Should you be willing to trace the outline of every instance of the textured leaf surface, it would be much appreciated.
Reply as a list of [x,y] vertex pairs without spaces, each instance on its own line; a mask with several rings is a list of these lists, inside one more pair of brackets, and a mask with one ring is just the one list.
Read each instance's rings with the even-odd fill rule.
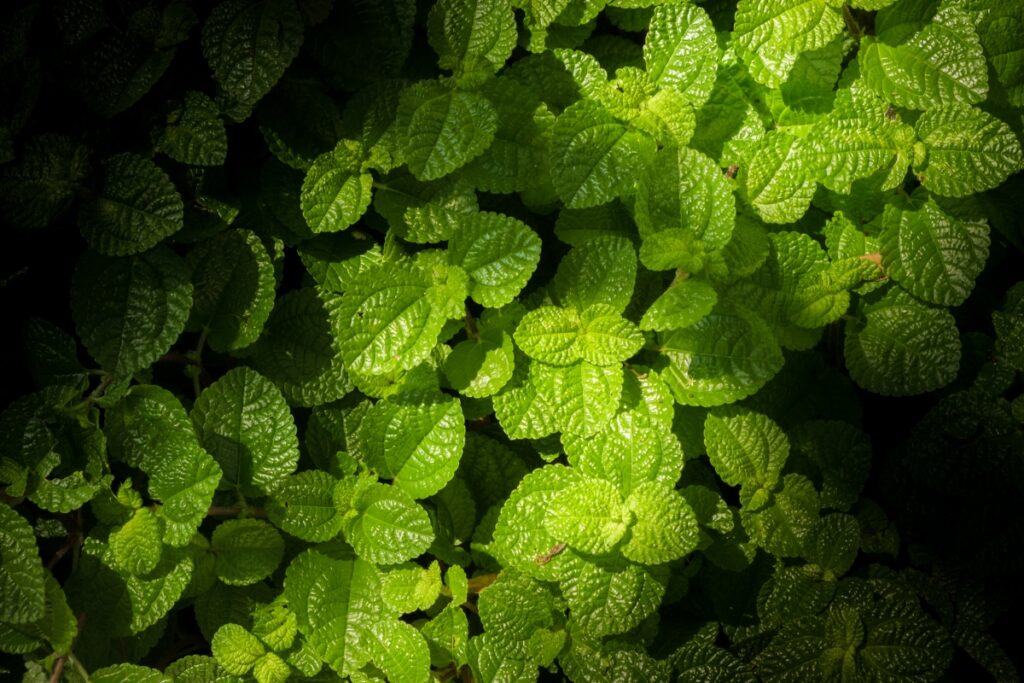
[[462,268],[470,277],[470,296],[481,305],[489,307],[500,307],[512,301],[526,284],[536,267],[540,257],[541,243],[535,232],[519,220],[499,214],[487,212],[480,212],[461,218],[451,236],[448,247],[449,262]]
[[637,223],[645,240],[651,233],[672,229],[682,229],[688,236],[700,241],[706,250],[720,249],[729,241],[735,220],[735,200],[728,179],[711,159],[699,152],[685,147],[677,149],[669,148],[661,150],[640,177],[635,210]]
[[294,471],[299,457],[296,429],[289,407],[277,387],[257,372],[248,368],[237,368],[230,371],[204,390],[195,403],[191,415],[200,442],[215,458],[223,471],[222,486],[236,488],[246,495],[256,495],[273,491],[282,479]]
[[112,531],[109,538],[109,544],[115,566],[129,574],[146,575],[155,568],[160,560],[162,547],[159,521],[152,509],[140,507],[124,525]]
[[664,595],[667,578],[663,568],[649,567],[621,561],[613,562],[596,562],[567,550],[569,568],[560,584],[569,606],[571,618],[588,634],[596,637],[625,632],[635,627],[656,610]]
[[77,190],[89,169],[90,150],[83,144],[67,136],[54,134],[46,134],[30,138],[25,144],[21,159],[16,164],[6,165],[0,173],[0,207],[6,220],[16,227],[29,230],[42,228],[50,224],[68,209],[76,195]]
[[595,304],[605,304],[620,312],[625,310],[632,298],[637,270],[636,255],[632,244],[625,237],[609,235],[588,240],[572,249],[560,262],[553,282],[557,299],[562,305],[574,307],[579,313]]
[[159,150],[175,160],[185,164],[204,166],[216,166],[224,163],[228,150],[228,140],[224,123],[220,117],[220,110],[216,103],[205,94],[198,91],[189,91],[181,104],[168,115],[168,124],[154,136],[156,145]]
[[479,602],[480,619],[488,635],[504,645],[527,640],[538,630],[553,625],[554,597],[546,587],[523,573],[507,571],[501,573],[497,580],[480,593]]
[[0,557],[0,620],[14,624],[34,621],[43,616],[45,607],[44,572],[32,530],[28,522],[5,503],[0,503],[0,538],[3,544],[3,553]]
[[372,196],[372,176],[362,170],[363,150],[359,143],[348,140],[341,140],[334,149],[321,155],[315,159],[306,174],[303,184],[300,198],[302,213],[311,229],[317,233],[343,230],[358,221],[369,206]]
[[564,488],[551,500],[549,513],[544,520],[545,529],[554,537],[585,553],[600,554],[609,552],[624,535],[631,522],[631,517],[617,488],[610,482],[600,479],[585,479]]
[[953,317],[945,310],[929,308],[907,298],[886,300],[866,313],[866,320],[847,325],[845,339],[845,360],[851,376],[861,387],[882,395],[905,396],[931,391],[946,385],[954,379],[959,368],[961,343]]
[[733,402],[754,393],[781,369],[783,362],[782,354],[766,324],[754,314],[741,308],[721,305],[709,315],[689,327],[670,332],[661,341],[661,350],[668,362],[661,374],[677,401],[685,405],[712,406]]
[[509,0],[441,0],[431,10],[428,25],[429,42],[439,56],[439,67],[461,73],[472,72],[476,70],[496,71],[504,65],[515,46],[517,37],[515,18]]
[[429,517],[424,509],[399,487],[376,483],[363,486],[358,486],[352,498],[352,510],[345,519],[343,528],[346,540],[352,545],[359,557],[376,564],[396,564],[417,557],[427,549],[434,538]]
[[670,87],[683,93],[694,106],[699,106],[710,96],[715,78],[717,46],[714,28],[707,14],[702,8],[690,5],[660,5],[654,10],[644,45],[643,53],[648,75],[656,85]]
[[239,624],[229,623],[218,629],[211,642],[212,653],[217,662],[226,672],[236,675],[244,675],[248,673],[259,659],[266,652],[263,644],[252,634]]
[[752,74],[760,82],[774,87],[786,77],[800,52],[821,48],[843,29],[844,23],[839,8],[827,0],[742,0],[737,4],[733,34],[738,44],[744,49]]
[[818,520],[819,500],[813,485],[805,476],[794,474],[788,474],[783,477],[781,489],[765,497],[765,505],[754,510],[744,507],[741,511],[741,518],[744,528],[753,541],[772,554],[781,557],[803,556],[807,541],[812,533]]
[[1024,168],[1024,155],[1017,137],[1006,123],[986,112],[976,108],[962,105],[952,105],[928,109],[918,120],[915,127],[918,136],[927,149],[927,155],[922,165],[915,164],[915,170],[922,179],[922,185],[936,194],[953,197],[961,197],[996,187],[1012,174]]
[[84,205],[79,213],[79,225],[83,236],[89,244],[101,253],[110,256],[118,256],[143,252],[183,227],[183,205],[181,197],[168,175],[151,161],[134,154],[126,153],[111,157],[103,163],[103,184],[98,196]]
[[247,105],[255,104],[272,88],[298,53],[303,40],[303,24],[301,15],[294,0],[226,0],[216,6],[203,26],[202,37],[203,52],[221,89],[233,98]]
[[384,264],[366,271],[356,277],[343,296],[339,313],[339,326],[336,330],[346,366],[354,371],[367,374],[383,374],[399,368],[410,369],[422,361],[433,347],[445,319],[426,296],[433,283],[428,273],[415,267]]
[[307,550],[293,560],[286,571],[284,583],[284,594],[296,617],[298,628],[315,654],[340,675],[346,675],[362,666],[369,658],[367,642],[372,625],[386,616],[379,598],[381,582],[378,570],[372,564],[360,559],[335,558],[314,550]]
[[291,404],[312,405],[330,402],[344,396],[349,390],[337,330],[341,324],[342,301],[340,296],[310,288],[305,288],[287,292],[277,300],[256,348],[256,366],[261,374],[274,382]]
[[800,153],[801,145],[799,139],[783,131],[776,131],[765,136],[751,151],[747,166],[741,168],[739,177],[748,201],[760,217],[767,223],[789,223],[798,220],[806,212],[815,191],[815,182],[811,179],[806,161]]
[[433,180],[447,175],[481,154],[492,143],[498,124],[497,112],[486,98],[474,92],[453,91],[436,82],[424,81],[412,85],[403,92],[399,106],[397,124],[402,132],[402,154],[414,176],[420,180]]
[[678,559],[696,549],[699,540],[697,518],[690,506],[680,493],[670,486],[660,482],[645,482],[635,487],[624,503],[636,520],[629,530],[629,536],[622,548],[623,555],[630,560],[644,564],[659,564]]
[[590,100],[582,100],[568,108],[558,117],[553,128],[550,152],[552,163],[552,176],[558,195],[569,208],[586,208],[606,203],[620,194],[625,186],[635,178],[656,151],[653,139],[638,131],[630,130],[598,104]]
[[709,414],[705,421],[704,438],[709,458],[716,472],[726,484],[748,486],[753,490],[760,488],[774,489],[789,453],[789,442],[785,434],[773,420],[763,414],[738,409]]
[[922,110],[951,103],[973,103],[983,100],[988,90],[986,61],[978,36],[969,17],[958,9],[948,8],[905,42],[894,46],[882,41],[869,38],[863,42],[858,58],[864,82],[881,96],[899,106]]
[[208,330],[207,343],[216,351],[226,351],[250,346],[258,339],[273,307],[275,285],[273,264],[262,242],[256,234],[246,229],[228,231],[200,244],[189,254],[187,262],[190,267],[194,302],[189,324],[201,325]]
[[223,522],[214,530],[211,542],[211,550],[216,557],[215,569],[219,579],[229,585],[248,585],[258,582],[271,574],[281,562],[284,552],[284,541],[279,532],[267,522],[257,519],[238,519]]
[[701,281],[687,279],[674,284],[657,298],[644,313],[640,323],[640,330],[671,330],[690,326],[710,314],[717,302],[717,293],[710,285]]
[[459,402],[454,400],[439,400],[435,402],[398,402],[383,400],[374,405],[368,412],[360,427],[360,438],[365,446],[365,461],[383,478],[392,479],[395,485],[415,498],[424,498],[440,491],[451,478],[457,469],[465,441],[465,430],[462,410]]
[[145,253],[123,258],[110,258],[88,250],[78,264],[72,283],[71,302],[76,328],[87,350],[106,369],[116,375],[124,376],[146,367],[168,350],[184,329],[192,299],[192,289],[184,263],[169,249],[158,247]]
[[309,470],[282,479],[274,491],[268,510],[269,519],[285,532],[307,541],[318,542],[330,540],[341,531],[342,523],[340,512],[335,503],[335,492],[338,482],[328,472]]
[[882,263],[888,274],[914,295],[928,302],[946,306],[955,306],[964,302],[973,289],[975,280],[981,272],[987,259],[989,243],[988,227],[985,222],[962,221],[946,213],[933,200],[929,199],[918,206],[891,204],[886,207],[883,217],[883,231],[879,238]]

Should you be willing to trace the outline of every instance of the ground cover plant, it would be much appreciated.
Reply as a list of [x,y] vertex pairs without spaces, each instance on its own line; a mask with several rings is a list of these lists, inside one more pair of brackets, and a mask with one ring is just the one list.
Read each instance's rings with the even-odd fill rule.
[[756,0],[693,3],[650,0],[139,0],[68,0],[4,5],[0,27],[0,203],[4,224],[5,407],[0,415],[0,643],[4,675],[29,682],[426,681],[1019,681],[1011,630],[1021,608],[1024,474],[1024,231],[1021,220],[1024,117],[1024,4],[999,0]]

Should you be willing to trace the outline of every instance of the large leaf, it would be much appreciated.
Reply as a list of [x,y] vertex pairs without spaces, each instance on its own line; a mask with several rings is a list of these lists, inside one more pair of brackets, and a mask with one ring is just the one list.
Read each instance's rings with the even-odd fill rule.
[[740,307],[720,304],[712,313],[689,327],[671,331],[661,339],[660,348],[668,364],[661,373],[679,403],[686,405],[711,406],[730,403],[753,394],[779,371],[783,364],[782,354],[765,322],[751,312]]
[[709,459],[719,477],[728,485],[742,485],[753,490],[761,488],[773,489],[778,482],[789,452],[789,442],[786,435],[776,423],[765,415],[741,409],[733,409],[709,414],[705,420],[704,437]]
[[544,524],[549,535],[587,554],[602,554],[610,552],[625,534],[632,520],[630,513],[624,505],[621,494],[612,483],[602,479],[583,479],[568,486],[552,498]]
[[365,448],[365,461],[380,477],[394,480],[394,484],[415,498],[424,498],[440,491],[451,478],[458,466],[465,440],[465,430],[460,402],[452,400],[381,400],[370,409],[359,428],[359,437]]
[[672,88],[682,93],[693,106],[698,107],[704,103],[710,95],[714,84],[718,53],[714,27],[704,9],[691,5],[662,5],[655,8],[645,40],[643,54],[648,74],[653,82],[660,86]]
[[276,529],[265,521],[257,519],[237,519],[224,521],[214,529],[211,541],[211,551],[216,556],[215,569],[218,579],[229,585],[252,585],[270,576],[279,565],[284,555],[284,540]]
[[743,49],[752,74],[760,82],[769,86],[776,86],[785,79],[800,53],[826,46],[845,26],[838,4],[827,0],[741,0],[737,5],[733,33],[734,39]]
[[1024,168],[1024,158],[1019,141],[1010,126],[986,112],[973,107],[955,104],[947,106],[929,109],[921,115],[915,126],[917,134],[927,151],[923,164],[915,164],[915,170],[924,186],[936,194],[953,197],[961,197],[996,187],[1012,174]]
[[882,264],[887,273],[902,286],[919,298],[931,303],[947,306],[955,306],[964,302],[973,290],[975,280],[983,269],[988,255],[989,239],[987,223],[978,221],[964,221],[948,214],[930,198],[922,203],[893,203],[886,206],[882,221],[883,230],[879,238]]
[[527,225],[513,218],[496,213],[480,212],[462,217],[453,231],[449,241],[448,256],[450,263],[460,266],[470,277],[470,296],[481,305],[489,307],[500,307],[512,301],[526,284],[536,267],[540,257],[541,241]]
[[422,81],[407,88],[402,94],[396,122],[402,137],[402,154],[414,176],[420,180],[433,180],[447,175],[481,154],[491,144],[498,125],[497,113],[489,101],[480,94],[452,90],[435,81]]
[[147,250],[165,238],[181,229],[183,225],[183,205],[182,200],[170,178],[152,161],[130,153],[112,156],[103,163],[103,185],[99,195],[84,205],[79,213],[79,225],[85,239],[99,252],[111,256],[133,254]]
[[306,174],[301,193],[301,208],[306,221],[314,232],[334,232],[342,230],[357,222],[369,206],[372,196],[373,177],[363,169],[364,151],[359,143],[349,140],[340,140],[332,151],[323,153],[315,159]]
[[893,45],[872,37],[866,37],[862,42],[858,59],[864,82],[880,96],[889,100],[898,106],[924,110],[952,103],[972,103],[982,101],[988,92],[987,67],[981,44],[970,17],[957,8],[950,7],[941,12],[929,23],[902,44]]
[[76,268],[71,291],[72,314],[79,334],[86,348],[102,367],[119,376],[126,376],[149,365],[170,348],[184,328],[192,302],[192,288],[185,265],[173,252],[163,246],[126,258],[111,258],[89,251],[85,252]]
[[245,367],[231,370],[203,391],[196,401],[191,416],[201,443],[215,458],[223,471],[222,486],[236,489],[245,495],[257,496],[273,491],[284,478],[293,472],[299,459],[298,442],[295,425],[287,403],[275,385],[257,372]]
[[3,553],[0,557],[0,621],[17,624],[35,621],[44,615],[45,599],[44,581],[46,576],[41,563],[32,528],[27,521],[5,503],[0,502],[0,539],[3,545]]
[[567,108],[557,119],[553,128],[550,150],[553,182],[559,197],[570,208],[585,208],[606,203],[620,195],[644,167],[656,151],[654,140],[642,132],[627,128],[599,104],[585,99]]
[[428,22],[430,43],[439,56],[438,64],[441,68],[455,71],[457,76],[476,71],[495,72],[503,66],[515,47],[517,36],[515,18],[509,0],[441,0],[431,10]]
[[376,564],[396,564],[413,559],[422,554],[432,543],[434,536],[427,512],[400,487],[372,482],[364,485],[358,485],[351,500],[352,510],[345,518],[343,528],[346,539],[359,557]]
[[303,21],[295,0],[224,0],[213,9],[203,28],[202,37],[203,51],[218,84],[224,92],[234,99],[246,105],[255,104],[272,88],[298,53],[303,40]]
[[197,91],[189,91],[183,101],[169,113],[167,126],[154,135],[154,141],[159,151],[182,163],[203,166],[219,166],[225,162],[228,150],[228,140],[224,123],[220,117],[220,110],[217,104],[204,93]]

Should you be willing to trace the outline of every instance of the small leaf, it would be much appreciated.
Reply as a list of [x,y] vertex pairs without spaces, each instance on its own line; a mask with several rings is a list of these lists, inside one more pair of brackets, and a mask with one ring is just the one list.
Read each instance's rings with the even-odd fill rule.
[[151,508],[141,508],[135,511],[131,519],[122,526],[112,531],[109,538],[109,543],[115,566],[128,574],[145,575],[154,570],[160,560],[162,547],[159,520]]
[[151,161],[137,155],[125,153],[111,157],[103,163],[103,185],[97,197],[84,204],[79,214],[79,226],[86,241],[100,253],[110,256],[119,256],[143,252],[183,227],[183,205],[181,197],[167,174]]
[[212,654],[219,664],[227,673],[237,675],[246,675],[265,652],[263,644],[243,627],[237,624],[230,623],[220,627],[212,639],[211,646]]
[[564,306],[571,306],[581,313],[591,306],[597,304],[604,304],[620,312],[624,311],[632,298],[637,271],[636,254],[633,246],[627,238],[615,235],[591,238],[572,249],[560,262],[553,283],[557,299]]
[[0,557],[0,621],[17,624],[35,621],[44,616],[45,598],[45,575],[31,526],[25,519],[5,503],[0,502],[0,539],[4,551]]
[[284,478],[274,490],[268,509],[269,519],[285,532],[304,540],[312,542],[323,542],[335,537],[342,529],[341,512],[335,504],[335,490],[339,484],[329,473],[317,470],[307,470]]
[[448,248],[448,257],[451,264],[460,266],[471,277],[469,295],[483,306],[497,308],[509,303],[517,296],[529,280],[539,261],[541,250],[541,241],[527,225],[511,217],[487,212],[480,212],[461,217],[450,238]]
[[198,91],[189,91],[182,102],[168,115],[168,124],[154,133],[154,143],[157,149],[175,160],[185,164],[201,166],[219,166],[225,163],[228,151],[228,140],[224,123],[220,117],[220,110],[216,103],[205,94]]
[[672,285],[653,302],[644,314],[639,326],[641,330],[661,330],[666,331],[690,326],[710,314],[718,300],[716,291],[709,285],[699,280],[686,279]]
[[789,442],[785,434],[774,421],[764,415],[741,409],[733,409],[709,414],[705,420],[704,435],[708,456],[716,472],[727,485],[740,485],[755,490],[762,488],[771,489],[778,483],[780,474],[789,454]]
[[216,557],[215,568],[219,579],[229,585],[249,585],[257,582],[272,574],[282,560],[284,552],[284,540],[272,526],[261,520],[255,519],[239,519],[222,522],[214,531],[211,542],[211,550]]

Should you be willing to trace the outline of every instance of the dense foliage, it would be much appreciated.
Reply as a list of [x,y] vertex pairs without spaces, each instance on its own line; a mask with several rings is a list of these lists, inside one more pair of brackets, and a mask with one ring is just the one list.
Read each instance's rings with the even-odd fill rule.
[[1024,294],[1023,271],[1024,4],[999,0],[759,0],[684,2],[607,0],[60,0],[3,7],[0,203],[7,236],[29,246],[5,254],[3,314],[25,343],[8,354],[10,400],[0,417],[0,645],[7,671],[29,682],[426,681],[852,681],[1019,680],[1006,629],[1021,605],[1024,531]]

